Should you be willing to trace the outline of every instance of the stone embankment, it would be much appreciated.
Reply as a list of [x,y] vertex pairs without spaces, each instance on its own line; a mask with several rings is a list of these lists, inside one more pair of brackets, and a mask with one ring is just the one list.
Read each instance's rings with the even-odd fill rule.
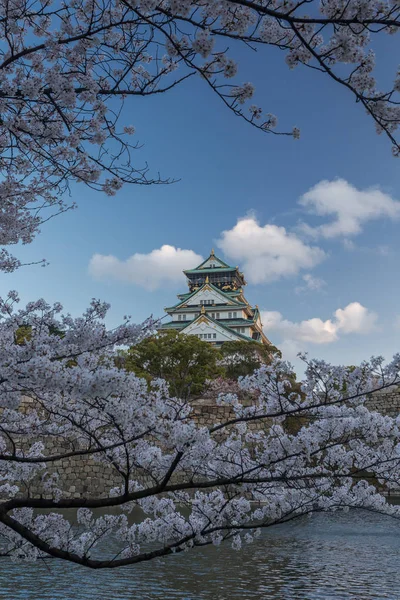
[[[121,477],[113,468],[94,459],[83,455],[62,459],[48,465],[47,470],[49,474],[57,473],[60,479],[64,497],[79,498],[84,496],[97,497],[104,495],[113,487],[121,486]],[[193,402],[194,418],[200,425],[210,427],[218,423],[225,422],[232,418],[233,414],[229,407],[220,406],[211,400],[202,399]],[[367,403],[368,408],[393,417],[400,415],[400,388],[394,387],[381,392],[375,393],[368,398]],[[70,451],[71,449],[53,438],[50,442],[46,439],[46,454],[56,455]],[[29,492],[35,496],[39,494],[46,496],[45,491],[32,485]],[[265,427],[265,421],[253,424],[253,428],[260,428]],[[23,410],[29,410],[29,400],[23,406]]]
[[400,387],[396,386],[391,387],[370,395],[366,402],[366,406],[372,411],[381,412],[379,413],[393,417],[397,417],[400,413]]

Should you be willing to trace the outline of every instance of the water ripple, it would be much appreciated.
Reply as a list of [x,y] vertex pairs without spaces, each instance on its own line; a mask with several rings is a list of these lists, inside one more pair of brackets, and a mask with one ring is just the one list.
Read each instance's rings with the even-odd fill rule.
[[381,516],[358,513],[319,515],[268,531],[255,543],[247,546],[239,553],[225,545],[218,548],[205,548],[136,566],[107,571],[92,571],[62,562],[23,564],[3,561],[0,565],[0,600],[11,600],[268,600],[400,600],[400,523]]

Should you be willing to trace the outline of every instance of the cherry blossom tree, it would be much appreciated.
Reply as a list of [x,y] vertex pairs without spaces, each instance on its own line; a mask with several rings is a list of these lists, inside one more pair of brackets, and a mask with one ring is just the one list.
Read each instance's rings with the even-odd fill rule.
[[[206,427],[194,419],[190,402],[169,396],[166,383],[156,379],[149,391],[146,381],[115,366],[115,348],[138,341],[155,325],[150,321],[139,327],[127,323],[109,332],[102,322],[108,306],[95,302],[81,318],[62,317],[60,305],[50,306],[41,301],[18,310],[16,293],[1,303],[0,342],[0,401],[1,405],[0,448],[0,555],[23,560],[58,558],[92,568],[109,568],[132,564],[227,540],[237,549],[253,541],[262,529],[319,511],[360,508],[400,517],[400,508],[389,505],[380,491],[400,484],[400,420],[369,411],[364,404],[366,392],[399,383],[400,355],[386,366],[377,358],[354,369],[333,367],[323,362],[309,361],[302,389],[288,394],[292,382],[290,369],[280,358],[239,382],[242,389],[255,399],[243,405],[235,394],[224,394],[217,399],[227,417]],[[106,493],[73,498],[65,495],[62,484],[48,469],[59,461],[83,455],[109,467],[115,473],[118,483]],[[301,424],[296,433],[289,433],[284,423],[295,416]],[[143,519],[133,524],[128,515],[135,507],[142,511]],[[106,543],[113,536],[120,549],[112,555]],[[21,410],[21,398],[31,399],[29,410]],[[54,452],[54,439],[59,441],[59,450]],[[76,519],[67,509],[76,509]],[[101,554],[95,549],[105,543]],[[100,517],[94,509],[104,509]]]
[[[170,396],[164,381],[147,382],[116,366],[117,350],[135,344],[155,328],[151,320],[137,327],[128,320],[110,332],[103,323],[108,305],[95,301],[80,319],[63,314],[61,305],[50,306],[41,300],[18,310],[18,295],[12,291],[0,305],[0,555],[18,559],[59,558],[93,568],[117,567],[228,540],[236,549],[252,541],[262,529],[317,511],[361,508],[399,517],[399,508],[388,505],[382,492],[400,484],[400,421],[369,411],[365,405],[366,393],[399,383],[400,355],[386,366],[379,357],[354,369],[334,367],[319,361],[309,361],[302,388],[293,388],[291,368],[277,358],[240,382],[240,394],[221,394],[218,399],[226,418],[207,426],[195,419],[191,402]],[[164,182],[134,160],[137,144],[128,142],[135,126],[124,122],[123,104],[132,97],[164,93],[197,75],[235,115],[267,134],[300,136],[298,129],[278,130],[276,117],[253,103],[254,90],[226,47],[240,45],[254,47],[275,46],[282,50],[290,69],[301,64],[331,78],[350,93],[375,121],[377,131],[389,137],[395,155],[399,154],[398,74],[390,90],[380,91],[374,77],[373,39],[398,32],[400,5],[397,0],[332,0],[291,2],[274,0],[204,0],[197,2],[182,0],[68,0],[64,2],[7,0],[0,5],[0,115],[0,270],[11,272],[20,265],[7,246],[32,241],[44,220],[72,207],[65,198],[72,182],[79,182],[113,196],[124,183],[144,185]],[[51,467],[80,455],[112,470],[118,483],[101,495],[67,496]],[[112,535],[121,548],[115,556],[105,546],[100,557],[96,549]],[[143,520],[132,524],[128,514],[137,507],[143,512]],[[294,434],[286,424],[294,419],[299,423]],[[67,509],[77,509],[77,522]],[[240,403],[241,395],[254,400]]]
[[398,99],[400,77],[394,72],[392,86],[382,91],[374,77],[374,41],[382,35],[396,35],[400,21],[400,3],[396,0],[226,0],[62,0],[2,0],[0,10],[0,215],[0,267],[10,272],[20,265],[5,245],[30,242],[44,220],[71,207],[65,195],[72,181],[80,182],[113,196],[124,183],[144,185],[169,181],[150,175],[147,165],[138,163],[135,153],[140,145],[129,141],[135,130],[134,124],[124,122],[123,104],[134,96],[147,96],[164,93],[196,76],[236,115],[266,133],[299,136],[299,128],[277,129],[277,117],[253,102],[254,88],[234,59],[235,48],[242,45],[266,52],[269,46],[282,50],[289,69],[302,65],[328,77],[346,89],[371,117],[378,132],[388,136],[396,157],[400,150],[397,134],[400,118]]

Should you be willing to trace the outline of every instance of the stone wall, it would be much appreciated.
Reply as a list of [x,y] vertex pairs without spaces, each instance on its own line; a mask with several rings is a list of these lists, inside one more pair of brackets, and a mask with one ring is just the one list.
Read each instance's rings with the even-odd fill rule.
[[[77,456],[61,460],[49,465],[47,470],[49,474],[55,473],[59,474],[64,497],[79,498],[84,496],[97,497],[104,495],[110,488],[121,485],[122,479],[113,468],[92,458],[85,456]],[[229,407],[216,405],[212,400],[201,399],[193,403],[194,420],[200,425],[210,427],[218,423],[227,421],[234,416],[232,411]],[[376,393],[370,396],[367,401],[368,408],[393,417],[400,414],[400,388],[394,387],[384,391]],[[50,442],[46,440],[47,453],[56,454],[72,450],[55,439]],[[46,492],[37,484],[33,484],[30,490],[30,494],[47,496]],[[252,429],[260,429],[269,424],[264,420],[248,425]],[[24,402],[24,410],[29,409],[29,402]]]
[[[80,498],[85,496],[94,497],[102,496],[107,491],[116,486],[121,486],[122,479],[115,470],[111,467],[90,457],[82,455],[68,458],[49,464],[46,470],[50,475],[56,473],[59,475],[59,484],[63,492],[63,496],[69,498]],[[39,482],[34,482],[30,489],[30,493],[36,496],[50,497],[51,495],[45,490]],[[62,453],[62,448],[55,442],[49,445],[46,440],[46,453],[51,454]]]
[[[68,498],[93,497],[104,496],[112,487],[121,486],[123,479],[112,466],[99,461],[94,458],[83,455],[63,459],[49,463],[46,470],[49,477],[55,473],[59,475],[60,486],[63,491],[63,496]],[[193,402],[194,419],[199,425],[209,427],[219,423],[226,422],[234,417],[234,413],[229,407],[216,405],[212,400],[199,399]],[[47,455],[65,454],[75,450],[69,444],[57,438],[44,440]],[[43,487],[40,481],[35,481],[30,483],[29,494],[36,496],[50,497],[50,495]],[[25,397],[21,404],[21,410],[28,411],[33,402]],[[261,421],[250,425],[250,429],[259,429],[265,426]],[[28,440],[20,440],[21,447],[27,447],[29,444]],[[21,485],[21,493],[25,494],[29,491]]]
[[370,395],[366,402],[366,406],[372,411],[376,411],[392,417],[397,417],[400,413],[400,387],[396,386],[391,387]]
[[[62,482],[62,488],[65,497],[78,498],[85,496],[90,497],[98,497],[107,493],[111,488],[122,485],[122,479],[113,468],[92,458],[84,456],[79,456],[58,461],[48,468],[49,473],[57,472]],[[193,402],[193,412],[194,420],[201,426],[210,427],[234,418],[234,414],[230,407],[216,405],[214,401],[201,399]],[[266,426],[266,419],[249,424],[249,430],[255,430],[260,429]],[[54,454],[61,450],[54,441],[48,450]],[[41,493],[45,496],[45,492],[36,488],[33,493]],[[50,446],[46,442],[46,449]]]
[[[218,423],[226,422],[236,417],[230,407],[217,405],[212,399],[199,399],[191,403],[193,410],[193,419],[200,425],[210,427]],[[252,423],[248,423],[248,429],[253,431],[261,429],[265,427],[268,420],[267,419],[263,419]]]

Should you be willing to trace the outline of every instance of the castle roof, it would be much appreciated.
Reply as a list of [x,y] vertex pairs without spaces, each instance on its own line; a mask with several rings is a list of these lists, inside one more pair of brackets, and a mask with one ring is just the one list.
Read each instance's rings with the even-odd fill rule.
[[[192,321],[186,323],[186,327],[182,328],[182,332],[187,327],[190,325],[194,325],[197,321],[204,319],[211,322],[237,337],[237,338],[242,339],[248,341],[255,341],[249,337],[243,334],[232,329],[227,325],[224,324],[221,320],[217,320],[211,317],[210,313],[206,314],[200,314],[197,318]],[[168,325],[170,324],[165,324]]]
[[[239,294],[232,295],[219,288],[211,283],[206,279],[205,283],[200,287],[192,292],[187,294],[182,295],[178,295],[178,299],[184,296],[184,298],[174,305],[170,307],[166,307],[164,310],[167,312],[171,310],[175,310],[182,307],[189,310],[192,307],[188,306],[185,306],[188,301],[195,296],[201,293],[202,291],[207,289],[215,291],[221,298],[223,300],[227,300],[224,304],[239,308],[242,307],[244,308],[248,306],[247,304],[236,299],[234,296]],[[215,308],[218,308],[219,304],[215,304]],[[192,308],[197,307],[194,304]]]
[[194,269],[183,272],[195,272],[199,270],[204,271],[204,269],[208,269],[210,264],[214,266],[210,268],[214,269],[218,268],[219,269],[229,270],[234,268],[230,266],[221,259],[215,255],[213,248],[208,258],[206,259],[199,265]]
[[[194,269],[185,270],[189,291],[178,295],[178,302],[172,306],[163,309],[174,319],[160,326],[160,330],[174,329],[185,334],[192,334],[216,344],[222,343],[228,339],[236,339],[269,343],[261,327],[259,308],[250,306],[243,293],[243,286],[247,284],[238,267],[232,267],[215,255],[213,249],[209,256]],[[229,337],[223,332],[230,332]]]

